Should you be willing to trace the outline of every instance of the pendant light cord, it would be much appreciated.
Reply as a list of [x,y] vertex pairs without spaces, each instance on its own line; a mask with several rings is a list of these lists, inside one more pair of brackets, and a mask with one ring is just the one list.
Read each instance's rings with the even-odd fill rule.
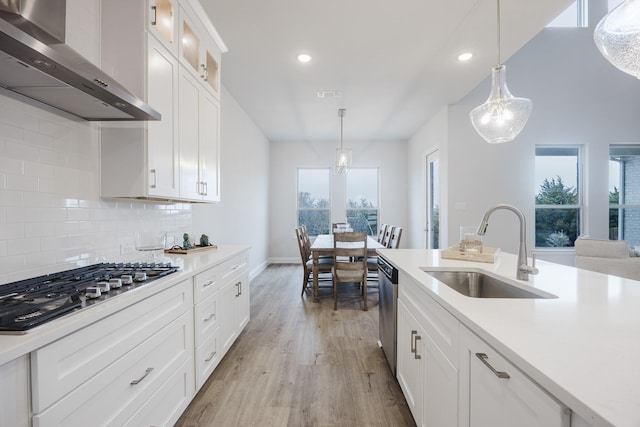
[[500,0],[497,0],[497,63],[499,67],[501,64],[500,59],[501,61],[501,54],[500,47],[501,43],[500,30]]

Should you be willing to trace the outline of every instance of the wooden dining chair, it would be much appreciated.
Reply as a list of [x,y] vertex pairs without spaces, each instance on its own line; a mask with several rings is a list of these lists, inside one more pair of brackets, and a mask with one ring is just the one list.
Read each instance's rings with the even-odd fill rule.
[[388,246],[388,248],[395,249],[399,247],[400,240],[402,235],[402,227],[394,227],[392,232]]
[[384,233],[382,241],[380,243],[387,248],[389,247],[391,240],[392,233],[395,227],[391,225],[387,225],[387,226]]
[[348,232],[344,233],[334,233],[334,240],[333,283],[334,307],[336,311],[339,293],[338,284],[351,284],[360,283],[360,294],[343,295],[340,297],[351,298],[363,298],[363,310],[368,310],[367,303],[367,233]]
[[377,241],[382,244],[388,225],[386,224],[381,224],[377,235]]
[[[303,279],[301,296],[303,296],[306,290],[312,288],[313,284],[313,261],[311,257],[311,250],[309,237],[305,226],[296,227],[295,230],[303,268]],[[319,282],[331,281],[332,279],[331,272],[332,274],[333,258],[331,257],[322,257],[318,259],[319,271]],[[326,288],[330,286],[322,286]]]

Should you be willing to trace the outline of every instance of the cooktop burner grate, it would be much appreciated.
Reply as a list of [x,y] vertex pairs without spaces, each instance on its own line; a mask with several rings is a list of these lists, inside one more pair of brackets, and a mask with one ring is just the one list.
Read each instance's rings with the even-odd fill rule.
[[[179,267],[161,263],[102,263],[0,285],[0,333],[21,333],[65,314],[99,303],[123,293],[143,286],[157,279],[176,272]],[[116,287],[106,286],[110,279],[121,279]],[[95,288],[102,289],[97,292]]]

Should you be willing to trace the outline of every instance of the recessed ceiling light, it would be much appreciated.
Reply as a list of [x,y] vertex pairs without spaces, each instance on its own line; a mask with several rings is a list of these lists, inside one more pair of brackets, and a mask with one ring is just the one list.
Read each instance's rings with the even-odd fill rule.
[[469,60],[474,56],[472,55],[474,54],[466,52],[468,53],[463,53],[458,56],[458,60],[464,62]]
[[306,54],[299,54],[297,57],[298,61],[303,63],[307,63],[311,61],[312,57],[310,55]]

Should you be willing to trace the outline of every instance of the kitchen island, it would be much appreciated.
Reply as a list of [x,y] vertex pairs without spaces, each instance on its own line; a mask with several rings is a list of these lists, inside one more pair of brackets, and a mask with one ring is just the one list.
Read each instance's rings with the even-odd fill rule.
[[[640,282],[630,280],[546,262],[538,262],[539,274],[530,276],[529,282],[516,280],[516,255],[502,253],[495,264],[442,259],[439,251],[425,250],[384,249],[377,252],[400,270],[399,295],[402,302],[404,288],[411,288],[414,298],[430,301],[457,320],[460,330],[469,331],[498,352],[541,389],[558,401],[565,412],[571,414],[571,425],[616,426],[640,426],[640,365],[637,358],[640,353]],[[459,269],[468,268],[482,270],[538,292],[552,294],[558,298],[515,299],[467,297],[448,287],[423,271],[424,267]],[[470,386],[461,377],[467,374],[469,362],[462,359],[463,349],[450,358],[459,365],[460,391],[458,396],[459,425],[468,425],[469,411],[468,397],[463,397]],[[418,341],[411,341],[411,350],[415,355]],[[398,353],[402,350],[399,334]]]

